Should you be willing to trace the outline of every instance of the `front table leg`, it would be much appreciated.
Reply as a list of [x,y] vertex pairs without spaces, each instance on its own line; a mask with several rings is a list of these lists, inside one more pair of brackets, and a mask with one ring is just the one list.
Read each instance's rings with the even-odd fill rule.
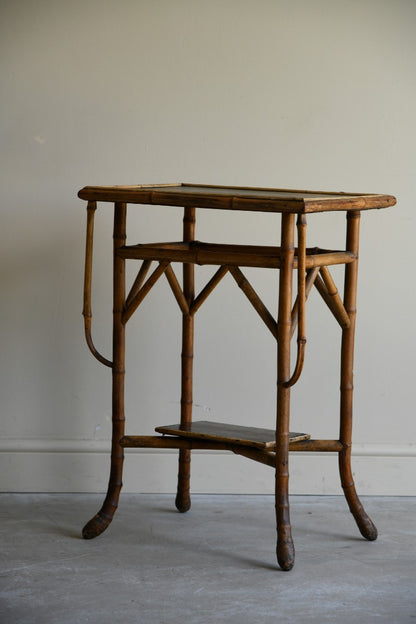
[[342,487],[351,512],[363,537],[371,541],[377,539],[377,530],[374,524],[363,508],[356,492],[352,473],[351,464],[352,423],[353,409],[353,372],[354,342],[358,262],[360,211],[354,211],[347,214],[347,240],[346,244],[347,250],[352,252],[358,259],[346,265],[345,272],[344,305],[351,322],[349,327],[343,329],[341,351],[341,382],[340,427],[340,441],[344,448],[339,454],[339,467]]
[[117,508],[122,482],[122,476],[124,456],[123,448],[118,444],[124,433],[125,418],[124,410],[125,345],[125,326],[122,321],[122,316],[125,300],[125,260],[117,255],[118,248],[125,245],[126,237],[126,203],[116,203],[114,217],[114,259],[113,288],[113,353],[112,376],[112,429],[111,468],[107,494],[101,509],[84,527],[82,533],[84,539],[91,539],[101,534],[109,525]]
[[278,563],[283,570],[290,570],[294,564],[295,554],[291,531],[289,505],[289,474],[288,470],[289,450],[290,388],[283,385],[290,379],[291,308],[294,255],[294,232],[295,214],[282,214],[281,248],[281,261],[279,283],[278,336],[277,412],[276,425],[276,469],[275,498],[277,533],[277,546],[276,550]]

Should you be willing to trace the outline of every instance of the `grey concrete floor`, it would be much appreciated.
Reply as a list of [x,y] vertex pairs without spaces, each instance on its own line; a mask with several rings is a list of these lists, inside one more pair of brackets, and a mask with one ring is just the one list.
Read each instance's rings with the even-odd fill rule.
[[241,624],[264,623],[380,623],[399,624],[416,621],[416,498],[364,498],[365,507],[379,528],[380,538],[375,542],[367,542],[361,538],[343,497],[291,497],[291,511],[297,563],[291,572],[280,572],[275,561],[274,501],[271,496],[199,495],[193,497],[192,510],[186,514],[176,513],[171,495],[124,495],[115,519],[107,532],[95,540],[85,541],[80,538],[80,528],[98,509],[103,499],[101,495],[2,494],[0,498],[1,569],[0,574],[0,624],[107,624],[111,622],[150,624],[233,622]]

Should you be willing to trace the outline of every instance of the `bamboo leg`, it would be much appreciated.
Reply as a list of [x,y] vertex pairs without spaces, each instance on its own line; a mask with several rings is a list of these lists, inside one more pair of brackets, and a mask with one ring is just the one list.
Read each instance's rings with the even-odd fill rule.
[[294,224],[295,216],[291,214],[282,214],[281,261],[279,283],[278,338],[277,412],[276,425],[276,470],[275,499],[277,530],[277,546],[276,550],[278,563],[283,570],[290,570],[294,564],[295,553],[291,533],[289,503],[289,475],[288,471],[289,451],[290,388],[285,385],[290,377],[291,304],[294,257]]
[[122,315],[125,299],[125,260],[117,255],[116,250],[125,244],[126,236],[126,203],[116,203],[114,217],[114,262],[113,289],[113,356],[112,379],[112,416],[113,428],[112,435],[111,468],[107,494],[101,509],[85,526],[82,534],[85,539],[91,539],[101,534],[110,524],[118,505],[119,496],[122,485],[122,476],[124,452],[119,443],[124,434],[124,425],[125,421],[124,412],[125,338],[125,327],[122,321]]
[[[191,423],[192,419],[193,387],[193,357],[194,335],[194,316],[190,313],[191,305],[194,299],[194,264],[184,263],[183,268],[183,292],[187,302],[188,310],[182,314],[182,343],[181,366],[182,375],[181,390],[181,425],[185,426]],[[186,449],[180,449],[179,454],[178,483],[175,503],[178,511],[185,512],[189,510],[191,505],[190,494],[190,473],[191,451]],[[186,207],[184,211],[183,228],[183,241],[188,242],[194,240],[195,230],[195,208]]]
[[341,357],[341,371],[340,438],[343,448],[339,454],[339,467],[342,487],[351,512],[355,519],[361,533],[367,540],[375,540],[377,536],[377,529],[365,511],[356,492],[352,473],[351,464],[352,421],[353,407],[353,373],[354,339],[355,322],[359,240],[360,211],[355,211],[347,214],[347,251],[352,251],[358,259],[346,265],[345,274],[344,305],[350,319],[350,326],[343,328],[342,334]]

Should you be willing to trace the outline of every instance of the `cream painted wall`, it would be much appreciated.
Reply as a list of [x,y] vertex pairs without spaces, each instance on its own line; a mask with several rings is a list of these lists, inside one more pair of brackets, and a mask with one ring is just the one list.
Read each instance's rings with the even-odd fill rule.
[[[3,0],[1,7],[1,228],[0,489],[12,491],[96,491],[105,489],[108,473],[108,442],[110,434],[110,373],[93,359],[84,343],[81,310],[86,207],[75,195],[83,185],[147,183],[178,181],[391,193],[398,197],[398,207],[363,215],[355,378],[354,471],[362,494],[415,494],[414,348],[415,342],[414,236],[416,3],[411,0],[209,0],[71,0]],[[274,343],[230,278],[198,314],[195,417],[272,426],[275,412]],[[179,312],[166,284],[161,282],[128,326],[127,411],[129,433],[151,433],[155,425],[177,421],[179,405]],[[309,301],[307,361],[303,377],[293,392],[293,428],[309,431],[315,437],[337,436],[339,331],[314,292]],[[274,479],[271,470],[227,454],[195,453],[193,489],[200,492],[272,492]],[[111,209],[104,205],[98,210],[94,273],[95,342],[110,357],[111,292]],[[278,220],[269,216],[200,213],[197,235],[202,239],[273,243],[279,236]],[[126,463],[125,490],[173,492],[176,472],[175,453],[130,452]],[[333,456],[291,456],[292,492],[338,493],[340,489]],[[133,240],[176,238],[180,232],[180,211],[132,207],[128,216]],[[343,245],[344,218],[339,215],[310,219],[311,244]],[[263,271],[249,273],[273,310],[276,305],[276,275]]]

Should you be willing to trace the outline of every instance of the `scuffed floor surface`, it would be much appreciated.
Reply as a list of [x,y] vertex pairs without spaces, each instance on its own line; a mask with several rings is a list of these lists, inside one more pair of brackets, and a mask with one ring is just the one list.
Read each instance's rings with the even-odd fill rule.
[[364,504],[378,527],[380,536],[376,542],[367,542],[361,538],[343,497],[293,497],[291,511],[297,563],[291,572],[280,572],[275,561],[274,501],[271,496],[194,495],[191,511],[186,514],[176,513],[172,495],[124,495],[115,519],[107,532],[95,540],[85,541],[80,538],[81,527],[99,508],[103,499],[101,495],[2,494],[0,498],[1,567],[0,578],[0,624],[106,624],[117,622],[124,624],[201,624],[231,622],[241,624],[307,624],[342,623],[353,624],[386,623],[393,624],[416,623],[416,498],[366,498]]

